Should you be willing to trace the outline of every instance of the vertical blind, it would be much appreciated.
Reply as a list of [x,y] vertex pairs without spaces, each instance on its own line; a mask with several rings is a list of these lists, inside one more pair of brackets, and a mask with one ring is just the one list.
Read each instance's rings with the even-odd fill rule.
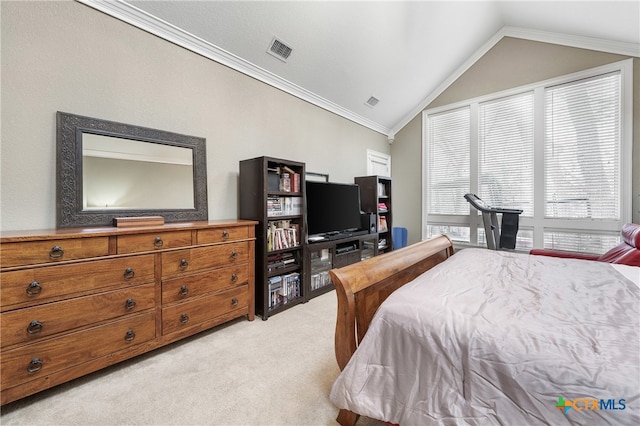
[[533,184],[534,136],[534,100],[533,91],[514,96],[482,103],[479,106],[478,196],[490,205],[508,208],[523,209],[523,216],[533,216],[534,188]]
[[620,219],[620,154],[621,150],[620,107],[621,90],[620,85],[620,71],[588,79],[545,89],[545,213],[547,217],[566,218]]
[[456,110],[450,111],[430,117],[429,136],[430,140],[427,156],[427,181],[428,191],[427,208],[428,214],[457,215],[464,215],[469,213],[468,204],[464,198],[464,194],[469,192],[470,180],[470,109],[467,107]]
[[[456,108],[425,114],[427,126],[424,143],[426,234],[445,232],[455,240],[479,244],[483,241],[483,229],[471,230],[479,222],[471,219],[469,206],[463,197],[465,193],[475,191],[490,206],[523,209],[523,216],[529,225],[520,231],[530,247],[535,239],[545,247],[601,253],[615,244],[620,235],[612,233],[623,219],[622,203],[624,163],[621,157],[623,150],[622,73],[619,69],[556,85],[540,86],[507,96],[488,96]],[[544,180],[534,181],[534,168]]]

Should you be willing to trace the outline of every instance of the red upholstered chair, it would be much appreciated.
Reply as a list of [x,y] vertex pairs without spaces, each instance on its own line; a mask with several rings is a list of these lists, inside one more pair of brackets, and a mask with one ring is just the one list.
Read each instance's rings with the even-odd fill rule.
[[601,255],[578,253],[557,250],[545,249],[532,249],[529,254],[538,255],[542,255],[555,257],[574,258],[598,261],[636,266],[640,266],[640,224],[629,223],[622,227],[621,234],[623,241],[618,245],[605,253]]

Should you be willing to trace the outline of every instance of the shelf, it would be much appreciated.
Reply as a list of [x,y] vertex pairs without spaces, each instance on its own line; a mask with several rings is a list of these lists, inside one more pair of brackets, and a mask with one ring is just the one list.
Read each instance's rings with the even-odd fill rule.
[[[306,204],[304,187],[305,163],[270,157],[258,157],[239,161],[239,217],[256,220],[260,223],[257,228],[255,248],[255,312],[265,320],[270,316],[296,305],[307,300],[304,280],[306,276],[305,265],[304,244],[306,233]],[[288,293],[275,294],[278,284],[273,280],[280,276],[286,276],[292,274],[299,274],[299,281],[296,299],[274,306],[275,299]],[[296,262],[278,269],[269,268],[269,263],[277,261],[274,256],[292,253]],[[291,188],[291,191],[283,191],[283,187]],[[272,227],[277,224],[277,231]]]
[[[393,227],[392,182],[391,177],[377,176],[363,176],[354,178],[355,183],[360,186],[361,202],[361,206],[362,210],[375,216],[378,232],[386,240],[387,244],[379,248],[382,253],[393,249],[392,232]],[[386,222],[386,230],[381,231],[381,222]],[[380,204],[383,204],[382,209]]]
[[327,240],[306,245],[306,256],[308,280],[307,286],[309,298],[313,298],[332,290],[335,288],[330,279],[329,271],[334,268],[338,268],[359,262],[365,257],[370,257],[377,254],[378,234],[374,233],[346,237],[334,240]]
[[291,197],[300,197],[304,196],[302,192],[295,192],[275,191],[267,191],[267,195],[270,196]]
[[292,266],[288,266],[280,269],[268,270],[268,276],[270,277],[287,274],[293,272],[299,272],[301,268],[301,265],[297,265]]

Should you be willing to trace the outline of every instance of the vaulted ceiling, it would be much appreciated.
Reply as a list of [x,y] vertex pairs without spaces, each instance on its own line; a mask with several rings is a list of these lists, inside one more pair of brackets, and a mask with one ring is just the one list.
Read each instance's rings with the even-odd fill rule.
[[[196,52],[391,137],[410,120],[456,76],[462,73],[505,35],[640,57],[640,1],[291,1],[144,1],[132,0],[109,2],[77,0]],[[267,52],[274,38],[293,50],[285,61]],[[379,101],[374,107],[366,103],[372,96]]]

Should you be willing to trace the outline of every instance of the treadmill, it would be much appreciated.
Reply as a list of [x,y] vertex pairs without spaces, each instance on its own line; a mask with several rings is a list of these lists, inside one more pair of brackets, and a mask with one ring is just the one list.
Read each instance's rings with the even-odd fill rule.
[[[492,250],[507,249],[515,249],[516,243],[516,238],[519,226],[519,215],[524,211],[520,209],[510,209],[487,206],[476,194],[468,193],[463,196],[473,207],[482,213],[487,244],[488,248]],[[502,214],[502,223],[499,228],[497,216],[498,213]]]

